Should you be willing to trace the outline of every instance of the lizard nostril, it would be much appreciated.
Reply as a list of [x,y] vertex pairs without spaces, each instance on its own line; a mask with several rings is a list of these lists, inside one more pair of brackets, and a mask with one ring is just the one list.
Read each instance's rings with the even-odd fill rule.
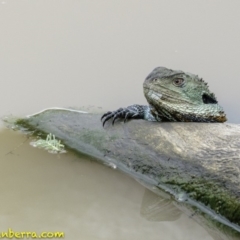
[[212,97],[205,93],[202,95],[202,97],[203,103],[206,104],[214,104],[218,103],[216,99]]

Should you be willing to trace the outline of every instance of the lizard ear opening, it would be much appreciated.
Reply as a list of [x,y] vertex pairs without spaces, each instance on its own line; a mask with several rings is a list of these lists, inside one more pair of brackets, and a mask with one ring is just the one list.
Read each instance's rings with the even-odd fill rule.
[[211,96],[207,95],[209,94],[204,93],[202,96],[203,103],[206,104],[217,104],[218,103],[216,99]]

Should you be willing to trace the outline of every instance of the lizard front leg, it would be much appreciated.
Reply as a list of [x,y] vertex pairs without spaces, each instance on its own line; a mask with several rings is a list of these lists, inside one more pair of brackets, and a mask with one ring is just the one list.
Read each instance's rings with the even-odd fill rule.
[[103,127],[106,122],[107,121],[112,118],[112,125],[114,125],[115,120],[118,119],[124,119],[124,123],[125,122],[129,119],[143,119],[151,121],[157,121],[151,113],[149,106],[141,105],[134,104],[125,108],[119,108],[118,110],[114,111],[110,111],[104,114],[101,118],[102,121],[103,119]]

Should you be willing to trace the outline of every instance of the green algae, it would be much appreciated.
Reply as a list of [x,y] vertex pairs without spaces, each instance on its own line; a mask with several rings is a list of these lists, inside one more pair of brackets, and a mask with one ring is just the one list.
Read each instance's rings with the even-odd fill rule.
[[180,181],[165,181],[164,183],[179,187],[188,194],[188,196],[197,201],[202,203],[206,206],[214,210],[216,213],[221,215],[233,222],[240,225],[240,204],[239,199],[230,192],[231,191],[224,190],[216,183],[207,182],[200,179],[195,179],[194,181],[187,183],[182,183],[180,179]]

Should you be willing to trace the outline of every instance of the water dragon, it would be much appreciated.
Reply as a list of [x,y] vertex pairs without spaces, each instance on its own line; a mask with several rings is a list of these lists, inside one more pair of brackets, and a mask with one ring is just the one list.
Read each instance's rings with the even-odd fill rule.
[[150,106],[134,104],[125,108],[120,108],[115,111],[109,111],[102,116],[100,120],[103,120],[103,126],[108,120],[112,118],[112,125],[118,119],[124,119],[124,122],[129,119],[144,119],[150,121],[154,121],[189,122],[223,122],[227,121],[226,115],[222,107],[219,105],[214,93],[210,92],[208,85],[204,80],[196,75],[178,70],[173,70],[163,67],[157,67],[147,76],[143,84],[144,94]]

